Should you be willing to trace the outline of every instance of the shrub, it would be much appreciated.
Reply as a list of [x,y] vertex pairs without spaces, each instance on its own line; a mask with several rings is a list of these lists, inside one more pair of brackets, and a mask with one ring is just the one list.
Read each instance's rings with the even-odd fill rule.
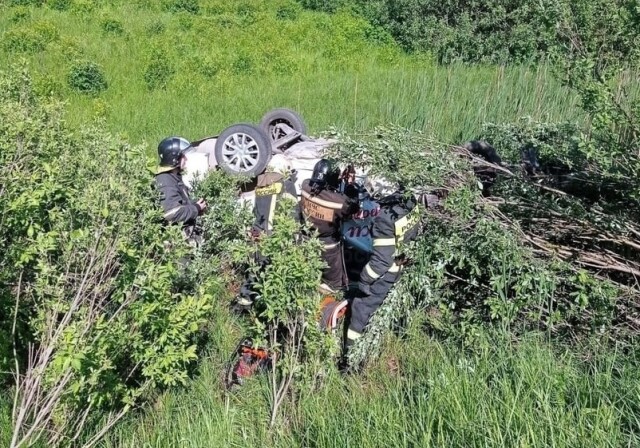
[[144,71],[143,77],[148,89],[152,90],[165,88],[169,81],[175,73],[175,70],[171,61],[166,51],[160,48],[156,48],[151,51],[149,59],[150,59]]
[[[557,43],[565,41],[582,48],[598,49],[612,58],[620,58],[619,49],[627,46],[622,40],[622,22],[634,16],[635,3],[624,0],[550,1],[481,0],[474,2],[458,0],[298,0],[304,7],[327,12],[334,12],[342,7],[347,7],[369,20],[372,25],[382,27],[396,39],[406,50],[432,53],[441,64],[456,61],[501,63],[526,61],[552,56],[562,48]],[[569,37],[573,31],[567,33],[566,22],[576,21],[574,30],[580,35],[578,41]],[[601,46],[603,38],[614,45]]]
[[[425,219],[424,237],[409,248],[409,258],[414,261],[371,322],[359,348],[352,353],[354,362],[362,361],[377,347],[385,331],[414,315],[416,307],[429,308],[428,321],[432,332],[463,341],[472,346],[484,326],[496,326],[508,333],[517,335],[532,329],[573,337],[597,333],[618,342],[635,337],[637,329],[628,324],[626,316],[633,312],[638,295],[636,276],[639,255],[630,247],[638,245],[631,232],[636,232],[637,212],[631,205],[620,207],[620,199],[616,197],[610,202],[604,195],[593,208],[593,198],[584,198],[592,183],[581,184],[573,191],[563,184],[545,188],[549,181],[543,176],[534,177],[534,182],[514,168],[514,175],[500,178],[492,188],[493,205],[479,198],[470,166],[450,149],[418,133],[404,129],[380,128],[354,139],[342,136],[338,145],[332,149],[333,156],[345,163],[364,164],[372,173],[399,181],[414,191],[437,191],[446,198],[440,208],[432,209]],[[523,145],[536,144],[545,162],[566,161],[573,169],[590,170],[594,166],[583,163],[589,159],[580,153],[572,126],[542,126],[529,123],[521,128],[515,126],[502,132],[490,126],[500,149],[505,149],[502,162],[519,165]],[[555,159],[551,153],[556,144],[560,150]],[[604,260],[598,258],[603,252],[607,254]]]
[[3,36],[3,44],[6,50],[10,52],[23,52],[32,53],[39,52],[45,49],[49,43],[56,41],[59,37],[58,29],[51,22],[45,21],[38,21],[29,26],[25,26],[7,31]]
[[72,66],[67,76],[67,83],[72,89],[78,92],[88,94],[97,94],[107,89],[108,88],[108,84],[102,68],[96,63],[89,61],[79,61]]
[[[212,297],[196,284],[192,296],[176,290],[182,272],[178,261],[188,253],[178,227],[164,227],[142,147],[132,147],[96,127],[73,132],[64,124],[62,105],[34,97],[26,72],[13,67],[11,75],[0,74],[0,208],[3,212],[0,239],[4,245],[0,261],[0,372],[13,369],[13,358],[7,364],[7,351],[12,339],[17,342],[21,376],[16,398],[20,412],[15,423],[15,440],[31,445],[44,435],[48,445],[73,445],[81,435],[89,438],[105,424],[112,424],[137,402],[145,398],[155,388],[184,383],[190,365],[197,357],[194,342],[207,317]],[[12,317],[17,305],[18,319],[15,338],[5,337],[12,332]],[[216,276],[207,280],[207,287],[216,287]],[[28,353],[32,368],[25,368]]]
[[351,0],[300,0],[301,5],[306,8],[319,11],[328,12],[332,13],[336,11],[336,10],[349,4],[351,4]]
[[[305,374],[312,378],[318,374],[317,368],[329,360],[330,346],[317,324],[317,316],[320,299],[318,290],[323,262],[320,256],[321,245],[317,239],[307,239],[301,242],[298,238],[302,231],[301,225],[291,217],[292,200],[286,199],[278,202],[275,213],[273,233],[267,238],[263,238],[257,245],[256,250],[269,261],[261,271],[254,261],[250,269],[254,271],[258,279],[256,290],[258,297],[255,304],[253,332],[258,343],[269,348],[275,355],[271,367],[270,424],[274,425],[279,410],[287,396],[294,380],[303,378]],[[303,369],[305,365],[311,369]]]
[[100,25],[102,29],[104,34],[121,35],[124,33],[124,27],[121,21],[111,18],[105,18],[101,20]]
[[251,25],[257,21],[258,15],[258,11],[257,7],[252,4],[246,3],[240,3],[237,8],[235,12],[235,16],[239,19],[241,24],[245,26]]
[[208,79],[212,79],[220,72],[221,68],[221,63],[218,55],[207,55],[195,54],[191,59],[189,65],[195,68],[195,70],[203,76]]
[[163,34],[166,30],[166,24],[159,20],[157,20],[150,23],[145,27],[145,31],[148,36],[153,36]]
[[288,20],[293,21],[297,19],[300,13],[300,8],[297,4],[291,3],[287,3],[289,4],[282,5],[277,8],[275,15],[277,19],[282,20]]
[[8,0],[7,3],[10,6],[41,6],[44,2],[44,0]]
[[235,59],[232,65],[232,69],[234,73],[239,75],[252,73],[254,66],[253,59],[250,55],[246,54],[239,54]]
[[193,15],[183,11],[176,14],[179,28],[184,31],[187,31],[192,29],[194,22],[194,20]]
[[71,9],[74,12],[80,14],[88,15],[92,13],[97,5],[96,3],[90,0],[72,0]]
[[9,21],[12,23],[19,23],[24,21],[31,16],[31,12],[28,8],[23,6],[13,8]]
[[47,42],[31,30],[25,29],[15,29],[6,32],[3,36],[2,43],[6,51],[11,52],[37,52],[45,49]]
[[64,11],[68,10],[72,6],[73,0],[47,0],[46,4],[52,9],[60,11]]
[[40,78],[34,79],[33,83],[33,87],[34,93],[40,97],[54,97],[61,98],[64,92],[64,85],[54,77],[50,75],[44,75]]
[[70,60],[77,60],[82,59],[84,52],[83,48],[78,40],[72,37],[63,37],[57,44],[58,49],[64,57]]
[[165,10],[173,12],[185,12],[193,14],[199,14],[200,8],[198,0],[165,0],[164,5]]

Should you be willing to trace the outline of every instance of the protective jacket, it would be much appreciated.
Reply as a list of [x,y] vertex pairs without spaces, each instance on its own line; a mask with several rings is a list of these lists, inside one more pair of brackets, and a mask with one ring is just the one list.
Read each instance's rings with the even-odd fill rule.
[[323,259],[328,267],[322,273],[323,282],[332,289],[339,289],[347,286],[348,280],[344,260],[344,255],[341,240],[341,224],[344,219],[358,211],[359,205],[357,198],[351,198],[345,194],[327,189],[320,190],[317,194],[313,193],[309,180],[305,180],[301,187],[302,193],[301,206],[302,214],[318,232],[319,238],[323,244]]
[[359,288],[361,293],[353,299],[351,309],[351,319],[348,330],[345,345],[346,349],[359,338],[374,312],[380,307],[394,284],[399,278],[405,259],[403,252],[403,244],[416,238],[419,230],[420,214],[420,208],[413,197],[406,199],[398,192],[380,201],[381,210],[374,220],[372,230],[373,252],[369,261],[363,270],[360,276]]
[[360,289],[365,292],[372,283],[386,274],[399,274],[404,258],[402,251],[402,244],[410,241],[416,238],[420,219],[420,210],[414,198],[404,199],[400,193],[396,193],[380,201],[381,209],[374,221],[371,234],[372,238],[373,251],[369,261],[362,271],[360,278]]
[[303,182],[301,187],[302,193],[301,206],[302,214],[318,232],[320,239],[323,240],[330,238],[336,241],[340,239],[340,228],[342,220],[358,211],[358,203],[357,198],[351,198],[340,192],[324,189],[316,194],[311,193],[313,192],[308,179]]
[[201,210],[199,206],[190,197],[187,189],[182,180],[182,176],[178,173],[174,171],[170,171],[157,174],[155,178],[156,185],[160,193],[161,202],[164,212],[164,218],[171,223],[182,223],[185,227],[195,225],[195,221]]
[[290,179],[278,173],[269,172],[263,174],[258,177],[258,184],[255,190],[254,221],[252,229],[255,233],[262,233],[271,234],[273,227],[273,219],[278,201],[284,197],[289,197],[295,201],[296,205],[292,211],[292,215],[296,220],[299,219],[300,211],[297,201],[297,196],[294,182]]

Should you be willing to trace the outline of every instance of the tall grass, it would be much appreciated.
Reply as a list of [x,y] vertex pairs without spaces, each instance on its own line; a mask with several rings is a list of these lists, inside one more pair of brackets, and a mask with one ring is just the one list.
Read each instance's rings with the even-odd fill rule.
[[9,446],[11,439],[12,430],[11,417],[11,405],[8,398],[5,394],[6,391],[0,391],[0,446]]
[[239,391],[225,397],[219,383],[221,352],[213,355],[189,389],[169,392],[161,397],[153,411],[133,418],[115,431],[105,443],[104,447],[228,447],[239,446],[294,447],[427,447],[431,446],[474,447],[607,447],[636,446],[640,441],[637,399],[640,393],[640,374],[636,361],[609,351],[585,350],[589,358],[580,357],[568,349],[550,345],[536,336],[517,343],[495,338],[483,348],[466,353],[456,345],[430,339],[416,328],[403,340],[388,340],[385,355],[361,376],[343,377],[334,372],[319,390],[301,392],[297,408],[287,408],[282,424],[271,431],[267,426],[266,382],[259,377]]

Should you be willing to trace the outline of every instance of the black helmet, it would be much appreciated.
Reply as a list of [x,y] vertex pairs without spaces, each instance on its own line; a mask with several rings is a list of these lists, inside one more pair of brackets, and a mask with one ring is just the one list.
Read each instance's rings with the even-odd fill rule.
[[321,159],[315,164],[312,175],[310,179],[310,185],[314,191],[319,191],[328,187],[337,188],[339,181],[339,172],[328,159]]
[[180,166],[180,157],[191,147],[191,143],[187,140],[181,137],[174,136],[166,138],[159,143],[158,148],[158,153],[160,161],[159,163],[160,167],[174,168]]

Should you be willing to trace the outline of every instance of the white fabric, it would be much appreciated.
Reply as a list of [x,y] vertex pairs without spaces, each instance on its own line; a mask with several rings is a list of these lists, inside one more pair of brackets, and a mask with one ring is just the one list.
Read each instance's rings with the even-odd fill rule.
[[271,159],[269,163],[269,171],[276,172],[276,173],[285,174],[291,171],[291,164],[288,158],[283,154],[274,154]]
[[193,151],[186,154],[186,165],[182,175],[184,184],[188,189],[192,189],[193,181],[196,179],[202,179],[209,170],[209,159],[208,154]]

